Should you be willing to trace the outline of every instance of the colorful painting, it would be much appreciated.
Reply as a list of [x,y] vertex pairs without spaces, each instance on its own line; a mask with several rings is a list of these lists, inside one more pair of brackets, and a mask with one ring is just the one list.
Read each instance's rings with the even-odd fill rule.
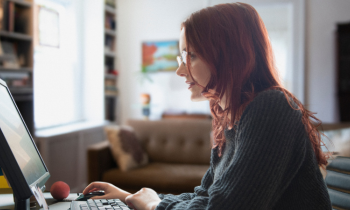
[[142,60],[143,58],[142,65],[142,72],[146,73],[162,71],[174,71],[178,68],[178,64],[176,58],[179,54],[178,43],[178,41],[165,41],[161,42],[143,42],[142,45]]

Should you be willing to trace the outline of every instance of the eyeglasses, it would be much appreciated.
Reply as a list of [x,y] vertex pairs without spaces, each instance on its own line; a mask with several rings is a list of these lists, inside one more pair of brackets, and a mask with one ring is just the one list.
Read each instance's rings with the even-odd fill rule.
[[186,62],[187,52],[186,51],[182,51],[181,56],[177,56],[177,60],[179,67],[182,63],[185,67],[186,66]]

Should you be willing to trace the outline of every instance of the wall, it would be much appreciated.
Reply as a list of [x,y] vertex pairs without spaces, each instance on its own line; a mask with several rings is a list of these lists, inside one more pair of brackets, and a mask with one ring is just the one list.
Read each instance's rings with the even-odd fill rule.
[[87,148],[92,145],[105,140],[104,129],[105,124],[94,123],[85,123],[62,126],[58,128],[43,130],[36,132],[37,136],[36,140],[38,143],[38,148],[45,163],[50,173],[50,179],[45,183],[47,191],[50,189],[52,184],[58,181],[65,181],[70,187],[71,192],[82,192],[84,188],[88,185],[88,167]]
[[84,43],[83,54],[83,61],[84,73],[82,78],[83,96],[82,95],[84,105],[82,110],[85,121],[89,121],[100,122],[104,120],[104,71],[104,7],[104,1],[88,0],[84,0],[83,16],[84,22],[82,26],[84,34],[82,38]]
[[306,69],[306,103],[311,111],[319,113],[316,116],[324,122],[337,122],[339,119],[336,99],[336,62],[335,51],[336,23],[346,22],[350,22],[350,1],[342,0],[306,0],[306,7]]
[[162,110],[170,109],[175,110],[189,110],[189,112],[209,112],[208,103],[204,102],[192,103],[190,100],[190,93],[187,89],[184,79],[177,76],[174,72],[156,73],[150,76],[154,83],[148,82],[141,84],[140,79],[141,61],[141,41],[178,40],[180,32],[180,24],[189,14],[206,6],[208,1],[198,0],[174,0],[170,1],[156,0],[135,0],[131,1],[119,0],[117,3],[118,10],[117,19],[117,49],[118,53],[117,57],[118,61],[117,66],[120,72],[118,80],[118,86],[120,91],[119,104],[119,122],[124,122],[128,119],[133,118],[141,118],[141,108],[139,102],[139,95],[144,92],[150,93],[152,98],[151,103],[152,107],[151,111],[153,119],[159,118]]
[[[141,113],[139,105],[139,95],[143,92],[149,92],[152,96],[152,104],[154,109],[152,117],[157,118],[160,114],[159,110],[171,109],[178,110],[184,109],[190,112],[208,112],[208,102],[190,103],[190,93],[187,89],[183,79],[172,73],[158,73],[151,76],[154,82],[141,85],[138,73],[141,67],[141,41],[164,40],[178,39],[180,22],[193,12],[209,5],[233,1],[217,0],[174,0],[170,1],[152,0],[138,0],[130,1],[118,0],[118,67],[120,74],[118,85],[120,91],[119,104],[119,121],[123,123],[130,118],[141,118]],[[335,22],[350,21],[350,1],[340,0],[305,0],[299,2],[305,3],[305,38],[305,103],[311,111],[318,112],[316,116],[325,122],[336,122],[338,118],[336,113],[335,72],[334,42],[335,38]],[[260,1],[248,0],[242,2],[262,2]],[[267,2],[279,2],[275,0],[263,0]],[[286,0],[279,0],[285,3]]]

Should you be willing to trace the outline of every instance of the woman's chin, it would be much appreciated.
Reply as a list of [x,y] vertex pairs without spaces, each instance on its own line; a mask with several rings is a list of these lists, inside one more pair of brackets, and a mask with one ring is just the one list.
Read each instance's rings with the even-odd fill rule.
[[197,102],[204,101],[209,100],[200,94],[195,94],[197,95],[192,94],[191,97],[191,101],[193,102]]

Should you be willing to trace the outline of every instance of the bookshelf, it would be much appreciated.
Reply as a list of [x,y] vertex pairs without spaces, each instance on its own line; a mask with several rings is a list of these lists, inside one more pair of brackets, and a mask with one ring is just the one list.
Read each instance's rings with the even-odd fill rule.
[[116,113],[117,115],[117,107],[118,91],[116,87],[117,86],[118,72],[116,68],[116,52],[117,34],[116,36],[117,23],[116,0],[105,0],[104,7],[104,65],[105,65],[104,69],[104,73],[105,77],[104,76],[105,102],[105,119],[115,123],[117,119]]
[[34,134],[33,95],[33,0],[0,0],[0,78],[6,82],[21,113],[31,133]]

